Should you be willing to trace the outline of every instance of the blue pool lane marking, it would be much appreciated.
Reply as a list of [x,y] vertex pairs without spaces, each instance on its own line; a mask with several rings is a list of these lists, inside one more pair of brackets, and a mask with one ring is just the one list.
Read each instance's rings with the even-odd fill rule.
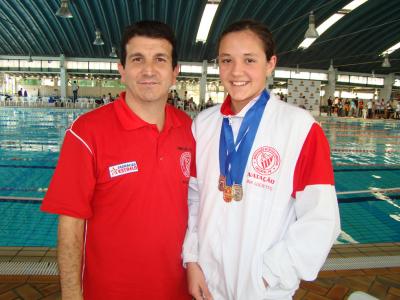
[[7,168],[23,168],[40,169],[55,169],[55,166],[37,166],[33,165],[35,166],[23,165],[0,165],[0,167]]

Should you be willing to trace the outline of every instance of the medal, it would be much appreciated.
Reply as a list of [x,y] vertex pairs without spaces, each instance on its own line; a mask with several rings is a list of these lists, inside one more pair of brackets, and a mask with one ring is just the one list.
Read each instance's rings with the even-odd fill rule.
[[237,201],[241,201],[243,196],[243,192],[242,185],[238,184],[233,184],[232,189],[232,196],[233,200]]
[[262,117],[267,103],[270,97],[265,89],[245,114],[241,122],[239,130],[235,139],[232,128],[230,116],[224,116],[222,120],[219,149],[219,163],[220,175],[218,185],[218,189],[223,192],[223,198],[225,202],[240,201],[243,199],[243,188],[242,184],[250,154],[257,132]]
[[228,203],[232,201],[232,187],[230,186],[225,186],[224,189],[223,194],[223,198],[225,202],[229,202]]
[[225,176],[221,175],[219,176],[218,185],[218,190],[222,192],[224,191],[225,185]]

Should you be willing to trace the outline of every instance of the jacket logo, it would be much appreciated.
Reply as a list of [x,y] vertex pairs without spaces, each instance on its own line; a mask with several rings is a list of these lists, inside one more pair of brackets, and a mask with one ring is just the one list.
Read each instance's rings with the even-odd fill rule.
[[180,164],[183,175],[188,178],[189,176],[190,178],[190,169],[191,157],[191,153],[189,152],[183,152],[180,157]]
[[128,162],[112,166],[109,167],[109,173],[111,178],[122,175],[130,173],[138,172],[138,169],[136,161],[131,161],[133,162]]
[[280,165],[280,158],[279,154],[274,148],[266,146],[263,146],[256,150],[252,158],[252,165],[256,172],[257,172],[262,175],[270,175],[277,171]]

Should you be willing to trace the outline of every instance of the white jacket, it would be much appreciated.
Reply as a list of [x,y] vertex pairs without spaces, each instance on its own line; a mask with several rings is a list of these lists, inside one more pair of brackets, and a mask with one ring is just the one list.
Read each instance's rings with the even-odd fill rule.
[[[281,101],[271,94],[259,126],[248,160],[243,181],[243,201],[226,203],[218,189],[219,165],[219,138],[223,116],[220,111],[221,106],[215,106],[200,113],[193,123],[193,131],[196,142],[196,156],[197,178],[191,178],[189,189],[189,224],[183,248],[183,262],[198,262],[204,272],[208,286],[215,300],[237,300],[290,299],[298,287],[300,279],[309,280],[315,279],[340,231],[340,224],[338,208],[329,153],[329,146],[320,128],[308,112]],[[245,113],[254,102],[254,99],[237,115],[231,118],[235,136]],[[266,289],[262,277],[269,283]]]

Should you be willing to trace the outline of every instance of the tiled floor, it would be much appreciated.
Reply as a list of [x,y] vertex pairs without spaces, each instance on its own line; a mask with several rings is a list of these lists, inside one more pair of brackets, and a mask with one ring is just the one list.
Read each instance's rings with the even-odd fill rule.
[[[299,289],[295,295],[294,300],[306,300],[347,299],[352,292],[357,291],[363,291],[379,299],[387,300],[400,299],[400,242],[379,244],[339,245],[335,245],[328,257],[335,258],[387,256],[399,257],[399,260],[396,267],[391,267],[368,269],[321,271],[317,279],[312,282],[302,282]],[[60,299],[60,288],[58,280],[58,276],[48,276],[0,275],[0,300],[40,300],[38,299],[51,300]],[[48,248],[26,247],[8,247],[4,248],[0,248],[0,262],[55,262],[56,250]]]

